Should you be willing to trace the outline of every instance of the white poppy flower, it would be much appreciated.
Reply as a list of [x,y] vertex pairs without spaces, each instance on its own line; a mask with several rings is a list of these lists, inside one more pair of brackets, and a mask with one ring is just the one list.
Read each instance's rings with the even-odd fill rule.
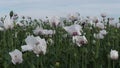
[[17,22],[17,25],[21,26],[25,26],[24,25],[23,23]]
[[48,17],[46,17],[41,20],[45,23],[48,23],[49,21]]
[[98,23],[99,21],[98,17],[93,17],[92,20],[94,23]]
[[38,39],[37,41],[33,35],[30,36],[27,36],[26,40],[25,38],[25,41],[27,45],[25,45],[21,46],[23,52],[26,51],[32,51],[33,49],[33,45],[35,45],[38,41]]
[[115,20],[110,20],[109,23],[110,26],[117,27],[117,22],[113,21]]
[[60,21],[59,26],[62,27],[65,25],[64,22],[65,20],[66,22],[66,18],[64,17],[60,17]]
[[104,24],[99,22],[98,24],[97,22],[95,26],[101,29],[102,29],[106,28]]
[[21,46],[23,52],[24,51],[32,51],[38,56],[40,56],[38,55],[42,53],[45,54],[46,52],[47,45],[45,39],[41,39],[39,36],[35,37],[32,35],[30,36],[28,36],[25,40],[25,41],[27,44],[28,45]]
[[33,32],[35,35],[41,34],[42,30],[44,29],[40,27],[36,27],[35,31],[34,29]]
[[13,20],[9,19],[5,19],[4,26],[5,29],[12,29],[14,26]]
[[106,29],[105,31],[104,29],[100,31],[100,34],[105,35],[107,34]]
[[39,58],[39,54],[41,54],[41,53],[45,55],[46,54],[46,50],[47,46],[45,39],[38,39],[41,41],[35,45],[33,45],[33,51]]
[[12,63],[16,65],[16,63],[22,63],[23,59],[22,58],[22,52],[21,52],[17,49],[13,50],[15,51],[9,52],[9,53],[12,59]]
[[104,37],[108,32],[105,31],[107,30],[102,29],[104,30],[101,30],[98,34],[94,34],[94,37],[97,39],[103,39]]
[[73,39],[73,43],[76,43],[79,47],[83,45],[88,43],[88,42],[85,36],[73,36],[72,41]]
[[43,29],[45,30],[41,31],[41,35],[51,35],[55,34],[55,30],[51,30]]
[[52,17],[53,18],[49,19],[49,22],[50,26],[59,26],[57,25],[61,22],[60,21],[59,17],[54,17],[56,16]]
[[[83,28],[79,25],[75,24],[74,25],[63,27],[69,34],[74,36],[77,35],[81,35],[82,29]],[[81,32],[80,33],[80,31],[81,31]]]
[[108,15],[106,13],[102,13],[101,16],[102,17],[104,18]]
[[96,34],[94,34],[94,37],[97,39],[103,39],[105,37],[100,33]]
[[91,25],[95,25],[94,24],[92,20],[93,19],[87,19],[87,23]]
[[75,13],[70,14],[67,16],[70,21],[75,21],[80,19],[80,14],[77,12]]
[[33,33],[36,35],[51,35],[55,34],[55,30],[49,30],[38,27],[34,30],[33,29]]
[[117,60],[119,58],[118,51],[115,50],[111,50],[110,54],[110,58],[113,60]]

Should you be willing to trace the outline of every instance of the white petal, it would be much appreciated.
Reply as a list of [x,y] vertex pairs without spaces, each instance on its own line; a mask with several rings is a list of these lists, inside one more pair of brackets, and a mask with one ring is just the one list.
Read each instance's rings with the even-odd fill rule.
[[26,51],[32,51],[33,49],[33,47],[29,45],[25,45],[21,46],[23,52]]

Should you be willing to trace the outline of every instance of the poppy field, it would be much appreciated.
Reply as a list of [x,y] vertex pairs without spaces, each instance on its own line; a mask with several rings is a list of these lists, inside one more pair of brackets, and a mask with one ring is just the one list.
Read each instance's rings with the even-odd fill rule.
[[119,58],[120,50],[120,18],[116,19],[111,17],[107,17],[107,14],[105,13],[100,14],[101,17],[96,17],[98,16],[93,17],[89,16],[84,17],[77,13],[70,14],[65,17],[59,17],[55,16],[51,17],[52,18],[47,17],[44,19],[32,19],[31,17],[27,17],[23,16],[21,17],[12,11],[7,16],[1,17],[0,22],[0,68],[120,68],[120,62]]

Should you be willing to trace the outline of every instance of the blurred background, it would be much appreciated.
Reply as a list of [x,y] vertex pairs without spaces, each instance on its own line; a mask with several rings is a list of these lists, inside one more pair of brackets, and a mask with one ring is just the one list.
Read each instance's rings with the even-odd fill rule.
[[23,16],[23,15],[26,16],[30,16],[34,18],[42,18],[46,16],[50,17],[51,16],[65,16],[70,13],[79,12],[81,16],[100,16],[101,13],[105,12],[107,13],[109,17],[113,17],[118,18],[120,15],[120,0],[0,0],[0,17],[5,16],[3,15],[8,15],[11,10],[12,10],[18,14],[18,15]]

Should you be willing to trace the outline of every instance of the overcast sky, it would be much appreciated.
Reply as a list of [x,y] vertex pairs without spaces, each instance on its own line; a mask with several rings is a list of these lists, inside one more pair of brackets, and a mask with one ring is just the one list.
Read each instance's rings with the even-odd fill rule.
[[105,12],[110,16],[115,17],[119,17],[120,15],[120,0],[0,0],[0,17],[6,15],[11,11],[9,10],[12,10],[20,15],[30,16],[35,18],[49,16],[65,16],[70,13],[78,12],[82,15],[80,16],[97,16],[101,14],[99,13]]

